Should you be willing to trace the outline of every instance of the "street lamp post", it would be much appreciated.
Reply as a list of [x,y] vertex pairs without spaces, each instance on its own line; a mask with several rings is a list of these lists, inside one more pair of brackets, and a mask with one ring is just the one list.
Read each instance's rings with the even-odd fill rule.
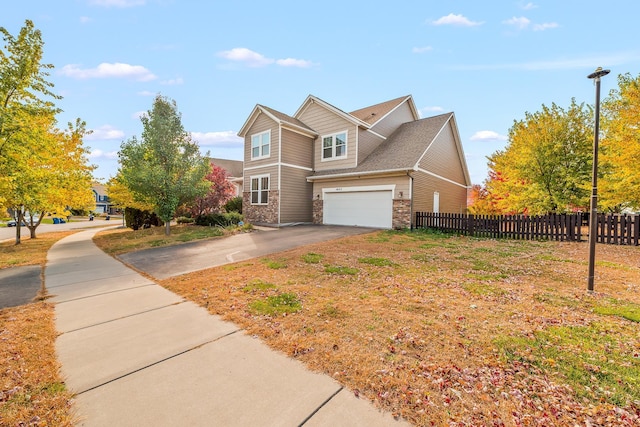
[[590,203],[589,248],[588,275],[588,291],[593,293],[594,289],[595,263],[595,248],[597,233],[597,183],[598,161],[599,128],[600,110],[600,78],[610,73],[609,69],[604,70],[599,66],[595,71],[586,77],[594,80],[596,87],[595,114],[593,157],[592,184],[592,191]]

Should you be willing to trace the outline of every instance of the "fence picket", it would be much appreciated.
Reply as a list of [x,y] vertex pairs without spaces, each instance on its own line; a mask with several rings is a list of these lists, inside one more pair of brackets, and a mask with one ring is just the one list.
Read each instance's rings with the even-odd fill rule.
[[[518,240],[531,240],[540,239],[560,241],[582,241],[582,227],[590,225],[586,215],[580,213],[574,214],[553,214],[537,216],[521,215],[480,215],[448,213],[415,212],[415,228],[433,228],[448,232],[453,232],[469,236],[495,238],[508,238]],[[595,234],[597,243],[640,246],[640,215],[597,214]]]

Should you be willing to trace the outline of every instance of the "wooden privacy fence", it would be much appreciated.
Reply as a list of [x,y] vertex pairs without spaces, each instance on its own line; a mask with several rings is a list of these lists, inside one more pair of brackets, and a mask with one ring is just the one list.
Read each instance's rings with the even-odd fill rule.
[[[538,216],[518,215],[480,215],[444,213],[416,212],[415,228],[432,228],[447,232],[453,232],[465,235],[480,237],[532,240],[579,241],[588,240],[588,228],[582,224],[588,224],[588,215],[579,213],[575,214],[551,214]],[[597,223],[597,242],[611,244],[640,245],[640,215],[626,215],[598,214]]]

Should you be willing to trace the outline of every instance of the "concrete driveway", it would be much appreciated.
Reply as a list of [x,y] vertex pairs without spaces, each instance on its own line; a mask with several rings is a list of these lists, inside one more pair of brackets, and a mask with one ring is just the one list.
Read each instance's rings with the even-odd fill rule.
[[227,238],[188,243],[170,247],[148,249],[121,255],[118,258],[125,263],[158,279],[163,279],[204,269],[284,251],[309,244],[337,239],[342,237],[367,233],[378,230],[370,228],[317,225],[301,225],[276,229],[261,228],[250,233],[235,235]]

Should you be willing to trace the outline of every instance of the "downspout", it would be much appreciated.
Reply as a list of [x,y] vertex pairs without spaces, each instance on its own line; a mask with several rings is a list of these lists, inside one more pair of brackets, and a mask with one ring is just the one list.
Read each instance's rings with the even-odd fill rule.
[[414,194],[414,179],[410,172],[407,172],[407,175],[410,179],[410,230],[413,230],[414,226],[414,214],[413,210]]

